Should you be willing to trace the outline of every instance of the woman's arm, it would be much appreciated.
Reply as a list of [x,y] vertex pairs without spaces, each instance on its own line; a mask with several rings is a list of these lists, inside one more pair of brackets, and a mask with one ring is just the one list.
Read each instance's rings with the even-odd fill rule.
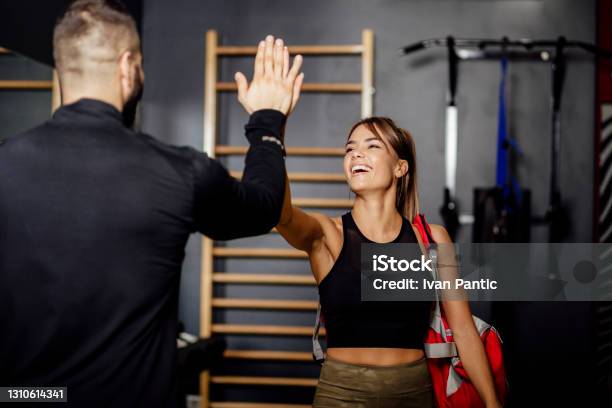
[[291,245],[297,249],[306,251],[310,254],[317,248],[322,241],[324,236],[323,226],[320,224],[325,216],[321,214],[307,213],[291,204],[290,181],[286,178],[285,183],[285,192],[283,205],[279,223],[276,228],[279,232],[287,241]]
[[[487,408],[502,407],[497,398],[492,375],[482,341],[476,329],[468,302],[463,300],[446,300],[441,303],[453,334],[453,338],[456,344],[461,361],[466,370],[469,377]],[[431,229],[434,240],[439,244],[451,244],[452,240],[444,227],[437,225],[431,225]],[[443,257],[454,259],[454,249],[449,245],[444,247],[453,253]]]

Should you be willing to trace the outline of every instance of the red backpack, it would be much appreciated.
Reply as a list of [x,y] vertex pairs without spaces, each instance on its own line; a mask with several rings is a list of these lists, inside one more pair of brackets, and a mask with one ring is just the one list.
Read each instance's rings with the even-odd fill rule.
[[[484,404],[470,380],[460,360],[446,316],[440,305],[440,301],[436,298],[429,329],[425,339],[425,353],[434,391],[436,401],[439,408],[485,408]],[[476,316],[472,316],[477,330],[482,340],[492,373],[498,399],[503,403],[507,394],[507,385],[506,374],[503,361],[501,339],[496,329]],[[413,221],[420,234],[429,256],[435,266],[437,253],[430,229],[423,214],[419,214]]]

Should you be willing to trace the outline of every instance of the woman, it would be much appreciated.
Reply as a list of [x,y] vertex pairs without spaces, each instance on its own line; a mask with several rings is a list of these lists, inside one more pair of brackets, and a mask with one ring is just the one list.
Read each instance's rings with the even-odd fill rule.
[[[290,191],[287,183],[283,212],[277,229],[292,246],[308,253],[312,271],[318,284],[320,299],[326,323],[328,349],[313,403],[313,407],[434,407],[432,387],[424,357],[423,340],[429,323],[430,303],[422,302],[364,302],[360,302],[360,247],[363,242],[422,242],[411,221],[418,212],[415,146],[410,135],[387,118],[374,117],[358,122],[349,133],[344,161],[344,172],[355,199],[352,211],[336,218],[314,213],[306,213],[291,204]],[[442,303],[464,367],[487,407],[499,407],[482,342],[474,326],[468,302],[453,300]],[[274,70],[274,76],[285,78],[287,86],[293,86],[289,111],[293,110],[299,97],[304,74],[297,75],[301,64],[301,56],[296,57],[297,62],[289,71],[289,52],[282,42],[277,40],[273,52],[258,53],[255,72],[257,76],[263,65],[272,67],[274,61],[283,70]],[[248,86],[243,74],[237,73],[236,78],[239,100],[248,112],[254,111],[253,102],[262,91],[256,86]],[[444,227],[431,225],[433,239],[439,243],[451,243]]]
[[[332,218],[318,213],[307,213],[290,204],[289,182],[287,186],[284,209],[277,230],[294,247],[307,252],[318,288],[327,331],[327,357],[322,369],[314,400],[313,407],[357,406],[362,407],[434,407],[433,394],[423,350],[423,339],[428,328],[431,304],[424,302],[360,302],[360,243],[421,242],[418,232],[411,222],[419,211],[418,204],[415,147],[412,137],[388,118],[372,117],[356,123],[349,133],[344,160],[344,172],[355,199],[352,210],[341,217]],[[487,407],[500,407],[482,343],[474,325],[468,302],[455,300],[442,302],[460,355],[469,376]],[[433,239],[439,243],[451,243],[450,237],[442,226],[431,225]]]

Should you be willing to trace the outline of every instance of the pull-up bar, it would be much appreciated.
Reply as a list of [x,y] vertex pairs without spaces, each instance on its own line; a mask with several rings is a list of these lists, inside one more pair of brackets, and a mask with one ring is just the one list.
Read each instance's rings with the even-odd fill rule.
[[[438,38],[425,40],[417,42],[402,48],[403,53],[406,55],[426,48],[443,47],[466,48],[476,48],[484,52],[495,48],[509,50],[512,48],[528,51],[534,51],[538,49],[557,48],[560,43],[563,42],[563,48],[578,48],[602,57],[612,57],[612,51],[601,48],[593,44],[580,41],[568,41],[563,36],[555,40],[533,40],[527,39],[511,40],[506,37],[499,39],[467,39],[455,38],[450,36],[445,38]],[[471,59],[476,58],[471,56],[463,56],[459,55],[461,59]],[[487,57],[486,53],[483,57]]]

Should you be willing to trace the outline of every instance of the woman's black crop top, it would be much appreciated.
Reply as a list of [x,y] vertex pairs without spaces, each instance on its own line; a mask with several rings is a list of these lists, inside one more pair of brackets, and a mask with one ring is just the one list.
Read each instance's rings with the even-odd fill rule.
[[[374,243],[364,236],[358,228],[350,212],[342,216],[344,239],[341,253],[329,273],[321,282],[318,287],[323,316],[327,333],[327,347],[402,348],[423,349],[423,341],[429,325],[432,301],[361,301],[361,287],[360,252],[362,243]],[[418,243],[417,239],[409,221],[404,218],[399,236],[391,243]]]

